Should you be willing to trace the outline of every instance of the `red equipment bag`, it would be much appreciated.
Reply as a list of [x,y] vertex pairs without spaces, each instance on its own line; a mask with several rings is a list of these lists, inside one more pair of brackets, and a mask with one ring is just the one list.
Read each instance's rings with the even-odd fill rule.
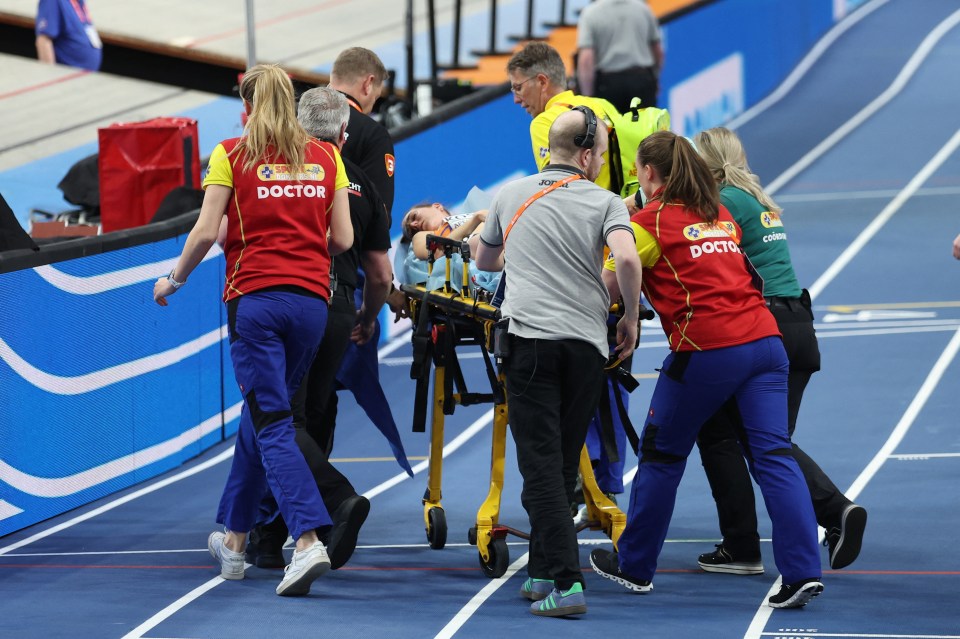
[[189,118],[163,117],[140,122],[115,124],[98,130],[101,222],[103,233],[148,224],[164,197],[177,186],[200,189],[200,165],[197,121]]

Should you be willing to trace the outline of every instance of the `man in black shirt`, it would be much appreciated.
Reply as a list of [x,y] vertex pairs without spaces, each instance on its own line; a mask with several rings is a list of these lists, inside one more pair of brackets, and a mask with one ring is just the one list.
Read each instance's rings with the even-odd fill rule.
[[334,63],[330,77],[329,87],[338,91],[346,97],[351,108],[346,141],[342,149],[343,157],[355,162],[373,182],[389,213],[392,209],[394,197],[394,178],[395,162],[393,142],[386,128],[370,116],[387,77],[387,71],[378,56],[372,51],[358,46],[342,51]]
[[[331,73],[329,86],[344,95],[351,106],[346,141],[342,148],[343,158],[355,163],[367,176],[386,207],[389,231],[394,194],[395,163],[393,142],[386,128],[369,116],[380,96],[387,72],[381,60],[372,50],[354,46],[340,53],[334,63]],[[341,380],[350,379],[352,383],[344,382],[371,419],[390,441],[395,452],[400,445],[395,435],[396,427],[388,406],[383,400],[382,393],[357,393],[380,386],[376,375],[377,349],[378,322],[374,316],[369,323],[358,328],[353,344],[347,344],[348,351],[339,372],[335,367],[327,372]],[[335,387],[331,386],[327,397],[320,397],[311,392],[308,396],[307,429],[327,455],[332,453],[338,401]],[[392,282],[386,301],[397,315],[406,315],[406,300],[401,292],[392,288]],[[366,270],[365,265],[357,281],[360,287]],[[357,338],[362,330],[362,339]]]

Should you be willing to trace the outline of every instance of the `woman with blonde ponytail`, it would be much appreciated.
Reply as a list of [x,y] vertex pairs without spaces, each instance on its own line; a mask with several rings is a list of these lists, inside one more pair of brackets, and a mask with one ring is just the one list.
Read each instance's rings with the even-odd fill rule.
[[[244,398],[232,467],[220,503],[217,520],[226,530],[210,534],[207,547],[220,566],[223,579],[243,579],[246,535],[260,521],[259,506],[270,490],[297,546],[276,592],[284,596],[308,594],[312,581],[330,569],[330,557],[317,535],[332,524],[308,465],[295,443],[290,402],[324,334],[330,290],[330,258],[354,243],[347,188],[349,184],[337,145],[312,139],[297,122],[292,83],[285,71],[275,65],[258,65],[245,72],[239,89],[248,118],[243,136],[224,141],[215,148],[204,183],[205,195],[198,220],[190,233],[175,269],[155,282],[154,299],[161,307],[183,284],[217,239],[222,224],[227,228],[223,246],[227,266],[225,290],[231,355],[238,384]],[[346,126],[345,118],[340,129],[341,143]]]
[[[760,186],[758,177],[750,171],[743,146],[736,134],[724,127],[700,132],[695,139],[699,151],[720,187],[720,199],[740,227],[742,234],[741,246],[763,279],[766,303],[778,324],[790,364],[788,378],[788,434],[793,435],[804,390],[813,373],[820,369],[820,354],[814,327],[810,296],[798,283],[792,264],[779,208]],[[712,417],[701,430],[697,439],[703,465],[717,505],[722,541],[713,552],[701,554],[698,563],[704,571],[732,574],[759,574],[763,572],[753,489],[737,436],[742,423],[736,411],[725,410]],[[848,499],[813,460],[794,443],[791,450],[806,480],[818,524],[825,529],[831,569],[840,569],[852,563],[859,554],[867,517],[866,510]]]
[[[659,554],[667,533],[679,482],[701,426],[724,405],[735,405],[742,417],[743,446],[751,458],[751,470],[761,489],[775,530],[773,547],[784,586],[767,601],[776,608],[800,607],[823,590],[815,518],[803,476],[791,453],[787,424],[787,358],[777,325],[752,281],[739,246],[740,229],[722,203],[712,171],[687,140],[667,130],[648,135],[640,144],[636,162],[639,182],[648,203],[630,219],[643,269],[643,292],[659,315],[671,351],[662,366],[644,426],[638,469],[634,479],[626,526],[618,542],[618,552],[594,549],[589,560],[597,573],[640,593],[651,592]],[[614,300],[619,296],[610,262],[602,274]]]

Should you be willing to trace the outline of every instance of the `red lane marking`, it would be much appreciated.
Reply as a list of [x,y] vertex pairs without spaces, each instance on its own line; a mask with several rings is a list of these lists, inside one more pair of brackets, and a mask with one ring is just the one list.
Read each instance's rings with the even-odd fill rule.
[[951,576],[960,575],[960,571],[909,571],[887,570],[856,570],[842,569],[844,570],[825,571],[825,574],[837,575],[838,574],[854,574],[877,575],[932,575]]
[[80,77],[91,72],[84,70],[82,71],[78,71],[58,78],[34,85],[29,86],[5,93],[0,94],[0,100],[26,93]]
[[[331,0],[317,5],[311,8],[293,12],[286,14],[267,20],[255,22],[255,27],[261,27],[270,26],[278,23],[297,18],[331,7],[347,3],[349,0]],[[184,47],[186,48],[194,48],[200,45],[246,32],[246,27],[231,30],[197,39]]]

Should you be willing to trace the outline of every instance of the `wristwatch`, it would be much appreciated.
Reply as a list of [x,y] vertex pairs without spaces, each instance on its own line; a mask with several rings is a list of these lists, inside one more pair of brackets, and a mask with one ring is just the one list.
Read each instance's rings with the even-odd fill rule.
[[178,289],[185,284],[186,279],[182,282],[177,281],[174,277],[175,268],[168,275],[166,279],[172,285],[175,290]]

